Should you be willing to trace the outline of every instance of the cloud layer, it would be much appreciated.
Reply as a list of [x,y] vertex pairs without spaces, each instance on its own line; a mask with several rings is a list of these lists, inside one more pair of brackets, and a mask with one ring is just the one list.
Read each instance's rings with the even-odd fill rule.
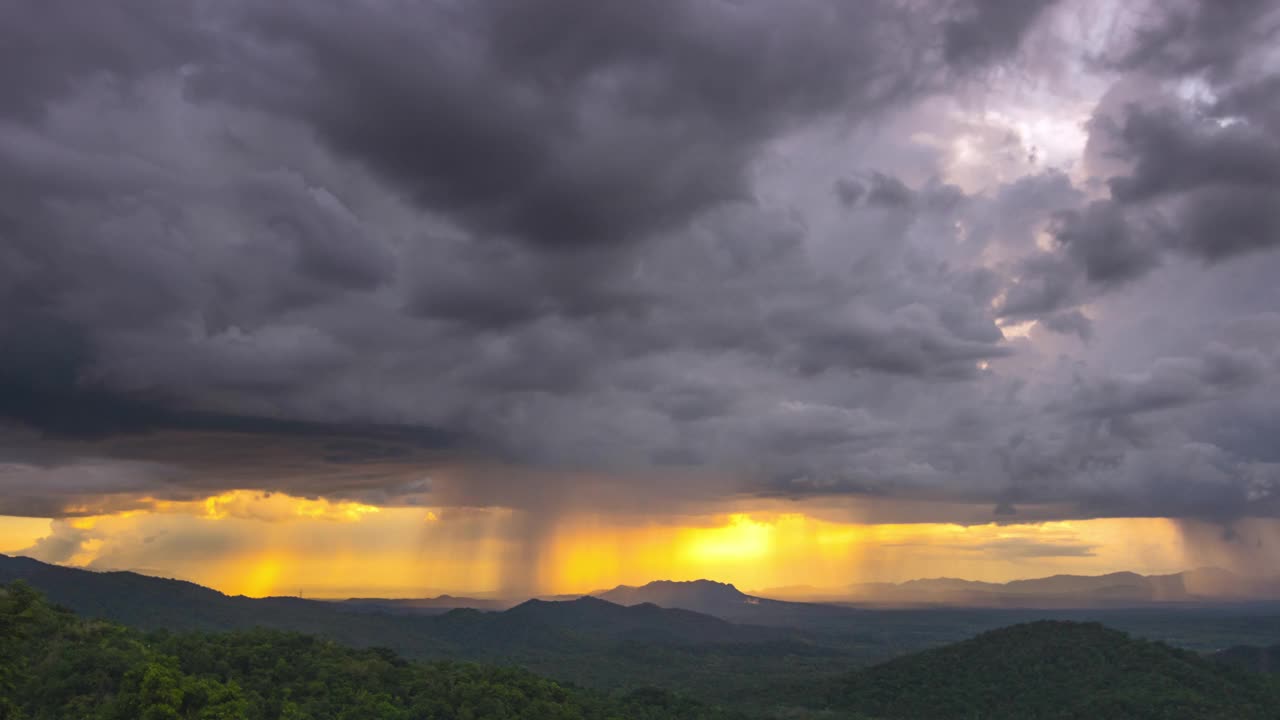
[[484,505],[542,509],[565,504],[654,514],[746,495],[783,498],[837,495],[993,507],[992,517],[1170,516],[1221,521],[1280,512],[1279,400],[1280,136],[1274,2],[1155,3],[1144,9],[1105,2],[790,3],[665,0],[643,7],[605,1],[374,3],[339,8],[308,3],[165,3],[136,0],[90,10],[14,5],[0,27],[11,61],[0,125],[0,514],[60,517],[247,488],[378,504]]

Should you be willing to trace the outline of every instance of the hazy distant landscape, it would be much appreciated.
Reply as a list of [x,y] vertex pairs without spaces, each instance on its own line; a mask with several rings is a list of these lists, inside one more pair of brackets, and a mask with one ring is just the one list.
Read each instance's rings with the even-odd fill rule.
[[809,602],[876,604],[933,604],[1000,607],[1076,607],[1155,603],[1241,602],[1280,599],[1280,577],[1247,577],[1218,568],[1200,568],[1176,574],[1145,576],[1130,572],[1120,572],[1097,576],[1064,575],[999,583],[979,582],[950,578],[923,579],[897,583],[862,583],[840,588],[820,588],[797,586],[763,589],[757,593],[771,598]]

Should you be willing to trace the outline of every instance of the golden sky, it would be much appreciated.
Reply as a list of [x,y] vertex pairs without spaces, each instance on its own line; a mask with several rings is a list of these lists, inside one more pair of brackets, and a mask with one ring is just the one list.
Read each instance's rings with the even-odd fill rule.
[[1231,564],[1232,558],[1213,552],[1203,532],[1191,548],[1184,524],[1158,518],[972,524],[843,522],[817,517],[822,513],[801,503],[745,506],[707,514],[660,517],[575,513],[536,523],[507,508],[384,507],[249,491],[232,491],[189,502],[152,501],[149,509],[65,519],[0,517],[0,552],[28,554],[65,564],[100,569],[127,569],[190,580],[231,594],[323,597],[432,595],[440,593],[575,593],[659,579],[716,579],[750,590],[797,585],[832,588],[858,583],[944,576],[997,581],[1062,573],[1099,574],[1123,569],[1147,573],[1172,572],[1204,564]]

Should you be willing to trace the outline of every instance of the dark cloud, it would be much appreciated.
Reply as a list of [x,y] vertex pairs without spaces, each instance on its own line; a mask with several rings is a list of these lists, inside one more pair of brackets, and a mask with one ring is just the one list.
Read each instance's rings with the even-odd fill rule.
[[675,226],[711,204],[748,197],[744,172],[758,145],[797,120],[830,111],[858,114],[875,111],[931,80],[928,73],[908,73],[919,62],[920,46],[890,42],[913,18],[886,2],[853,8],[805,1],[783,13],[766,4],[693,3],[665,0],[641,10],[621,4],[567,0],[533,7],[521,3],[485,2],[457,8],[442,5],[323,8],[304,3],[287,3],[252,13],[245,23],[247,50],[204,80],[207,94],[270,106],[303,119],[337,150],[354,156],[401,185],[426,207],[446,212],[480,232],[514,235],[545,247],[567,249],[634,242],[653,231]]
[[1044,316],[1039,319],[1039,324],[1051,331],[1056,333],[1077,335],[1082,341],[1088,341],[1092,335],[1092,321],[1079,310],[1066,310]]
[[846,206],[851,207],[857,204],[860,199],[866,194],[866,189],[862,183],[856,180],[849,178],[840,178],[833,184],[833,190],[842,203]]
[[973,0],[954,18],[946,21],[944,28],[944,55],[950,63],[961,65],[984,63],[1017,50],[1026,29],[1056,0]]
[[210,57],[216,41],[201,25],[201,3],[179,5],[158,0],[127,0],[109,6],[78,6],[67,4],[12,3],[0,9],[0,27],[6,28],[0,51],[0,80],[6,88],[0,112],[30,117],[46,111],[48,101],[76,90],[78,85],[102,78],[127,84],[151,72],[169,71],[184,64]]
[[1051,230],[1059,252],[1026,257],[1004,305],[1005,314],[1017,316],[1053,313],[1142,278],[1173,256],[1215,264],[1280,245],[1280,139],[1274,108],[1246,93],[1227,104],[1184,102],[1168,95],[1143,103],[1127,103],[1117,109],[1102,106],[1089,124],[1090,142],[1103,149],[1108,160],[1128,169],[1105,180],[1110,196],[1081,207],[1056,211]]
[[1222,125],[1214,118],[1180,115],[1166,110],[1131,106],[1126,113],[1121,128],[1109,127],[1105,119],[1099,119],[1095,132],[1113,133],[1122,158],[1133,162],[1130,175],[1109,179],[1112,198],[1122,204],[1133,204],[1206,186],[1272,187],[1280,183],[1280,148],[1274,138],[1245,121]]
[[1071,403],[1073,411],[1104,418],[1148,412],[1179,407],[1207,399],[1216,393],[1249,386],[1264,378],[1270,363],[1259,354],[1216,346],[1199,358],[1164,358],[1153,363],[1149,371],[1137,376],[1104,379],[1083,383],[1074,388]]
[[1149,234],[1132,226],[1120,208],[1109,202],[1096,202],[1079,211],[1066,211],[1058,216],[1054,232],[1056,241],[1063,247],[1067,255],[1080,266],[1089,282],[1103,286],[1119,284],[1147,272],[1158,264],[1160,248],[1151,242]]
[[1213,80],[1229,79],[1238,67],[1246,51],[1265,46],[1280,31],[1275,5],[1268,0],[1230,0],[1224,3],[1213,0],[1178,0],[1167,4],[1162,14],[1138,25],[1130,44],[1107,61],[1114,68],[1130,71],[1136,70],[1171,75],[1190,75],[1204,71]]
[[[543,511],[527,534],[546,535],[560,506],[667,510],[747,493],[783,497],[858,493],[881,501],[953,506],[968,522],[1017,505],[1019,517],[1272,514],[1277,340],[1266,314],[1274,309],[1279,108],[1260,60],[1270,17],[1262,4],[1201,5],[1156,12],[1104,55],[1119,82],[1094,111],[1084,169],[1026,164],[1036,121],[1001,116],[1000,103],[1054,90],[1002,82],[1029,32],[1044,40],[1065,26],[1048,2],[862,3],[662,2],[484,2],[462,4],[120,3],[88,10],[18,6],[4,9],[0,48],[23,56],[0,108],[0,498],[0,513],[63,516],[245,488],[391,504],[500,505]],[[968,180],[962,164],[989,166],[999,183]],[[70,536],[40,552],[62,559],[77,546]]]
[[1003,317],[1022,318],[1055,314],[1062,308],[1079,304],[1088,297],[1085,289],[1082,268],[1062,253],[1039,252],[1020,260],[1017,265],[1016,273],[1000,304],[1000,312]]
[[915,195],[901,180],[875,171],[870,178],[870,189],[867,194],[867,200],[869,204],[886,207],[904,207],[911,204]]

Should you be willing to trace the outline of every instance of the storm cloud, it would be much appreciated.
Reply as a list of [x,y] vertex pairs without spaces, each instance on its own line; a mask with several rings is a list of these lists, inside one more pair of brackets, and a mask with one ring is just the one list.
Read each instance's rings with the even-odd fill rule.
[[[959,519],[981,504],[1023,517],[1168,516],[1221,520],[1278,513],[1276,456],[1269,443],[1279,396],[1280,107],[1274,100],[1274,3],[1174,3],[1130,11],[1107,2],[726,2],[403,2],[351,4],[126,2],[88,8],[58,2],[5,8],[1,33],[0,181],[0,514],[64,517],[244,488],[380,504],[545,508],[566,504],[640,513],[740,497],[799,498],[833,495],[955,504]],[[1078,114],[1079,148],[1036,132],[1067,108]],[[1035,54],[1041,48],[1081,71],[1066,80]],[[1082,33],[1088,21],[1113,23],[1124,31]]]

